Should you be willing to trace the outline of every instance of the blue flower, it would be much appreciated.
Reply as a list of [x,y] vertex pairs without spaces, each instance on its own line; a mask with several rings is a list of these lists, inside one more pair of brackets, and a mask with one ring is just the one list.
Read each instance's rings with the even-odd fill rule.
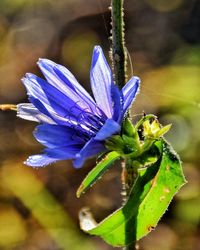
[[111,136],[120,132],[121,124],[127,110],[133,101],[139,89],[139,85],[140,81],[138,77],[132,77],[120,91],[113,82],[112,73],[100,46],[95,46],[93,53],[92,62],[90,73],[91,86],[94,98],[80,85],[68,69],[63,66],[46,59],[39,59],[38,66],[47,80],[44,80],[33,74],[27,73],[22,81],[26,88],[30,103],[17,104],[17,115],[24,119],[38,122],[42,124],[37,126],[33,133],[36,140],[46,147],[40,154],[30,156],[24,164],[34,167],[45,166],[58,160],[73,159],[73,163],[76,168],[81,167],[86,159],[105,151],[104,141]]

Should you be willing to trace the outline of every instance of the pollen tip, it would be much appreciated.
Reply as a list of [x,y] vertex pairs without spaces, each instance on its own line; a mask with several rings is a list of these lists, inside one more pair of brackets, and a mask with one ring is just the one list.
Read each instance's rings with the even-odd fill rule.
[[100,45],[95,45],[94,47],[94,51],[97,53],[99,53],[102,49]]
[[140,84],[141,80],[138,76],[137,76],[135,76],[136,80],[139,81]]
[[37,62],[37,65],[42,65],[40,64],[50,61],[48,59],[44,58],[39,58]]
[[28,163],[28,158],[27,160],[23,162],[23,164],[28,165],[27,161]]
[[43,60],[43,58],[39,58],[37,62],[35,63],[38,65],[40,65]]
[[34,74],[30,73],[26,73],[25,76],[25,78],[29,78]]
[[37,165],[36,167],[33,163],[32,165],[30,159],[31,161],[31,157],[28,157],[26,161],[23,162],[25,165],[33,168],[37,168]]

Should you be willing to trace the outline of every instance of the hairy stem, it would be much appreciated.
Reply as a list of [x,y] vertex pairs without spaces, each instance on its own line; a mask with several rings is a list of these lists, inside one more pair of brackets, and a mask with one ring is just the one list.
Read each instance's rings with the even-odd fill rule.
[[[119,88],[122,88],[125,84],[127,79],[126,78],[126,61],[127,57],[125,47],[125,42],[124,23],[123,0],[111,0],[111,6],[112,28],[112,44],[111,53],[112,63],[114,74],[114,80],[117,86],[118,84]],[[130,162],[124,161],[122,163],[122,195],[123,203],[125,203],[129,196],[129,194],[136,177],[136,173],[132,167]],[[133,250],[138,249],[135,243],[135,242],[130,245],[123,248],[123,250]]]
[[111,8],[112,28],[112,48],[111,52],[112,58],[112,64],[114,72],[114,79],[116,84],[121,88],[125,85],[126,79],[126,53],[125,48],[124,21],[123,4],[123,0],[112,0],[111,3]]
[[139,248],[138,244],[133,243],[123,248],[123,250],[139,250]]

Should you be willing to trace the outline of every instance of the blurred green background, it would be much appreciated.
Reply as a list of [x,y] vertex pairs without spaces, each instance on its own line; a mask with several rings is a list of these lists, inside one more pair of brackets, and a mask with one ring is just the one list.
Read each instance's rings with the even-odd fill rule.
[[[142,80],[141,90],[132,109],[132,120],[138,120],[143,111],[158,115],[160,121],[164,124],[172,123],[172,128],[166,137],[180,154],[188,183],[176,196],[155,231],[140,241],[140,247],[144,250],[200,250],[200,172],[199,167],[200,155],[199,151],[200,143],[200,89],[199,85],[200,67],[200,0],[144,0],[140,1],[132,0],[125,0],[126,44],[133,66],[134,74],[140,76]],[[70,161],[62,161],[45,168],[34,170],[23,165],[23,161],[31,154],[39,152],[42,148],[33,138],[32,132],[36,124],[16,118],[14,112],[0,112],[0,119],[0,230],[0,250],[60,250],[64,249],[101,250],[114,249],[107,245],[100,239],[86,235],[78,229],[78,212],[82,207],[89,206],[98,221],[119,207],[121,203],[120,194],[120,166],[114,168],[89,191],[78,200],[75,195],[76,190],[86,174],[95,164],[94,160],[88,161],[82,169],[75,170]],[[19,103],[27,101],[25,89],[20,80],[26,72],[41,74],[36,66],[36,62],[39,57],[45,57],[67,66],[90,93],[89,82],[89,71],[92,51],[95,44],[102,45],[107,57],[110,45],[109,37],[110,23],[110,14],[108,10],[110,0],[61,0],[57,1],[49,0],[0,0],[0,103]],[[128,65],[128,76],[132,76],[130,59]]]

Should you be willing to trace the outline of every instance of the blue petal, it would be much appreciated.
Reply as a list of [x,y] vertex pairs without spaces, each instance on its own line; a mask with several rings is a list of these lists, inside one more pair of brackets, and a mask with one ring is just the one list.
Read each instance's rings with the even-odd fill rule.
[[33,134],[34,134],[34,137],[42,144],[50,148],[52,148],[66,146],[85,143],[84,139],[83,141],[84,135],[82,135],[82,139],[77,133],[74,129],[64,126],[60,125],[56,125],[45,124],[37,126]]
[[56,124],[63,125],[70,127],[75,128],[81,132],[89,134],[93,133],[91,131],[91,127],[89,128],[82,124],[75,118],[75,119],[72,117],[65,117],[59,116],[54,112],[55,113],[51,112],[51,114],[42,103],[37,99],[33,97],[29,97],[29,100],[40,112],[48,117],[50,117]]
[[43,152],[48,155],[47,156],[58,159],[62,160],[67,159],[71,159],[75,158],[76,154],[81,150],[82,146],[83,145],[70,145],[68,146],[57,148],[45,148],[43,151]]
[[49,157],[45,154],[37,154],[39,155],[35,155],[29,156],[29,158],[23,163],[25,164],[32,167],[44,167],[60,159],[57,159]]
[[139,78],[134,76],[134,77],[131,78],[122,89],[123,97],[124,95],[124,105],[123,110],[124,108],[123,115],[124,115],[127,110],[130,106],[131,104],[134,100],[139,91],[140,80]]
[[68,96],[79,106],[83,109],[96,114],[100,112],[97,107],[93,99],[85,89],[78,83],[76,79],[71,73],[68,69],[61,65],[54,63],[54,62],[47,59],[41,59],[38,61],[38,65],[49,83],[54,86],[58,89],[63,93]]
[[59,115],[63,117],[69,116],[70,112],[71,109],[74,108],[74,113],[79,112],[78,115],[81,111],[75,108],[76,104],[70,98],[66,96],[61,92],[53,86],[47,83],[47,82],[40,78],[32,74],[26,74],[26,78],[22,79],[24,84],[27,89],[29,95],[34,97],[35,98],[40,100],[49,112],[54,113],[56,112]]
[[91,138],[80,151],[76,154],[76,158],[73,162],[74,166],[77,168],[78,168],[82,167],[86,159],[94,156],[106,150],[106,149],[102,142],[97,141],[93,138]]
[[112,89],[112,93],[111,91],[112,95],[113,105],[113,115],[112,119],[120,123],[121,119],[121,117],[123,113],[124,98],[122,93],[117,86],[113,84]]
[[49,148],[44,150],[43,153],[44,154],[33,155],[28,158],[24,163],[29,166],[34,167],[43,167],[58,160],[64,160],[71,159],[75,158],[75,155],[80,151],[80,147],[78,146],[70,146],[68,147],[57,148],[49,149]]
[[57,124],[62,124],[69,125],[65,118],[64,121],[62,121],[63,119],[60,120],[60,118],[57,114],[57,116],[55,116],[55,111],[54,113],[52,112],[50,113],[40,100],[31,96],[30,95],[29,100],[35,107],[37,109],[43,114],[48,117],[49,117]]
[[95,134],[92,130],[91,132],[91,125],[90,127],[86,127],[85,125],[80,123],[77,119],[73,119],[72,117],[64,118],[60,116],[59,116],[55,113],[50,113],[42,103],[37,99],[33,97],[29,97],[30,102],[42,113],[48,117],[50,117],[55,123],[60,125],[64,125],[68,127],[70,127],[79,131],[79,133],[87,134],[88,136],[91,135],[91,136]]
[[[72,99],[61,92],[59,90],[42,79],[32,74],[27,74],[23,81],[28,91],[30,98],[28,99],[32,100],[34,99],[35,104],[31,101],[41,112],[47,115],[57,121],[59,120],[59,125],[64,122],[69,123],[74,123],[75,125],[80,124],[83,130],[87,130],[85,131],[91,132],[91,126],[94,126],[94,124],[91,124],[89,117],[91,117],[91,113],[86,110],[82,110]],[[93,129],[99,128],[100,124],[98,124]]]
[[22,103],[17,105],[17,116],[23,119],[32,121],[44,123],[55,124],[55,122],[49,117],[40,112],[32,103]]
[[105,123],[101,129],[99,131],[94,138],[96,140],[102,141],[106,139],[114,134],[119,132],[121,128],[121,127],[118,123],[111,119],[107,119]]
[[107,62],[102,50],[100,46],[95,46],[93,53],[91,70],[90,71],[91,88],[97,104],[100,109],[105,113],[108,118],[112,118],[113,110],[112,106],[111,89],[111,85],[113,81],[112,78],[112,73],[110,68]]

